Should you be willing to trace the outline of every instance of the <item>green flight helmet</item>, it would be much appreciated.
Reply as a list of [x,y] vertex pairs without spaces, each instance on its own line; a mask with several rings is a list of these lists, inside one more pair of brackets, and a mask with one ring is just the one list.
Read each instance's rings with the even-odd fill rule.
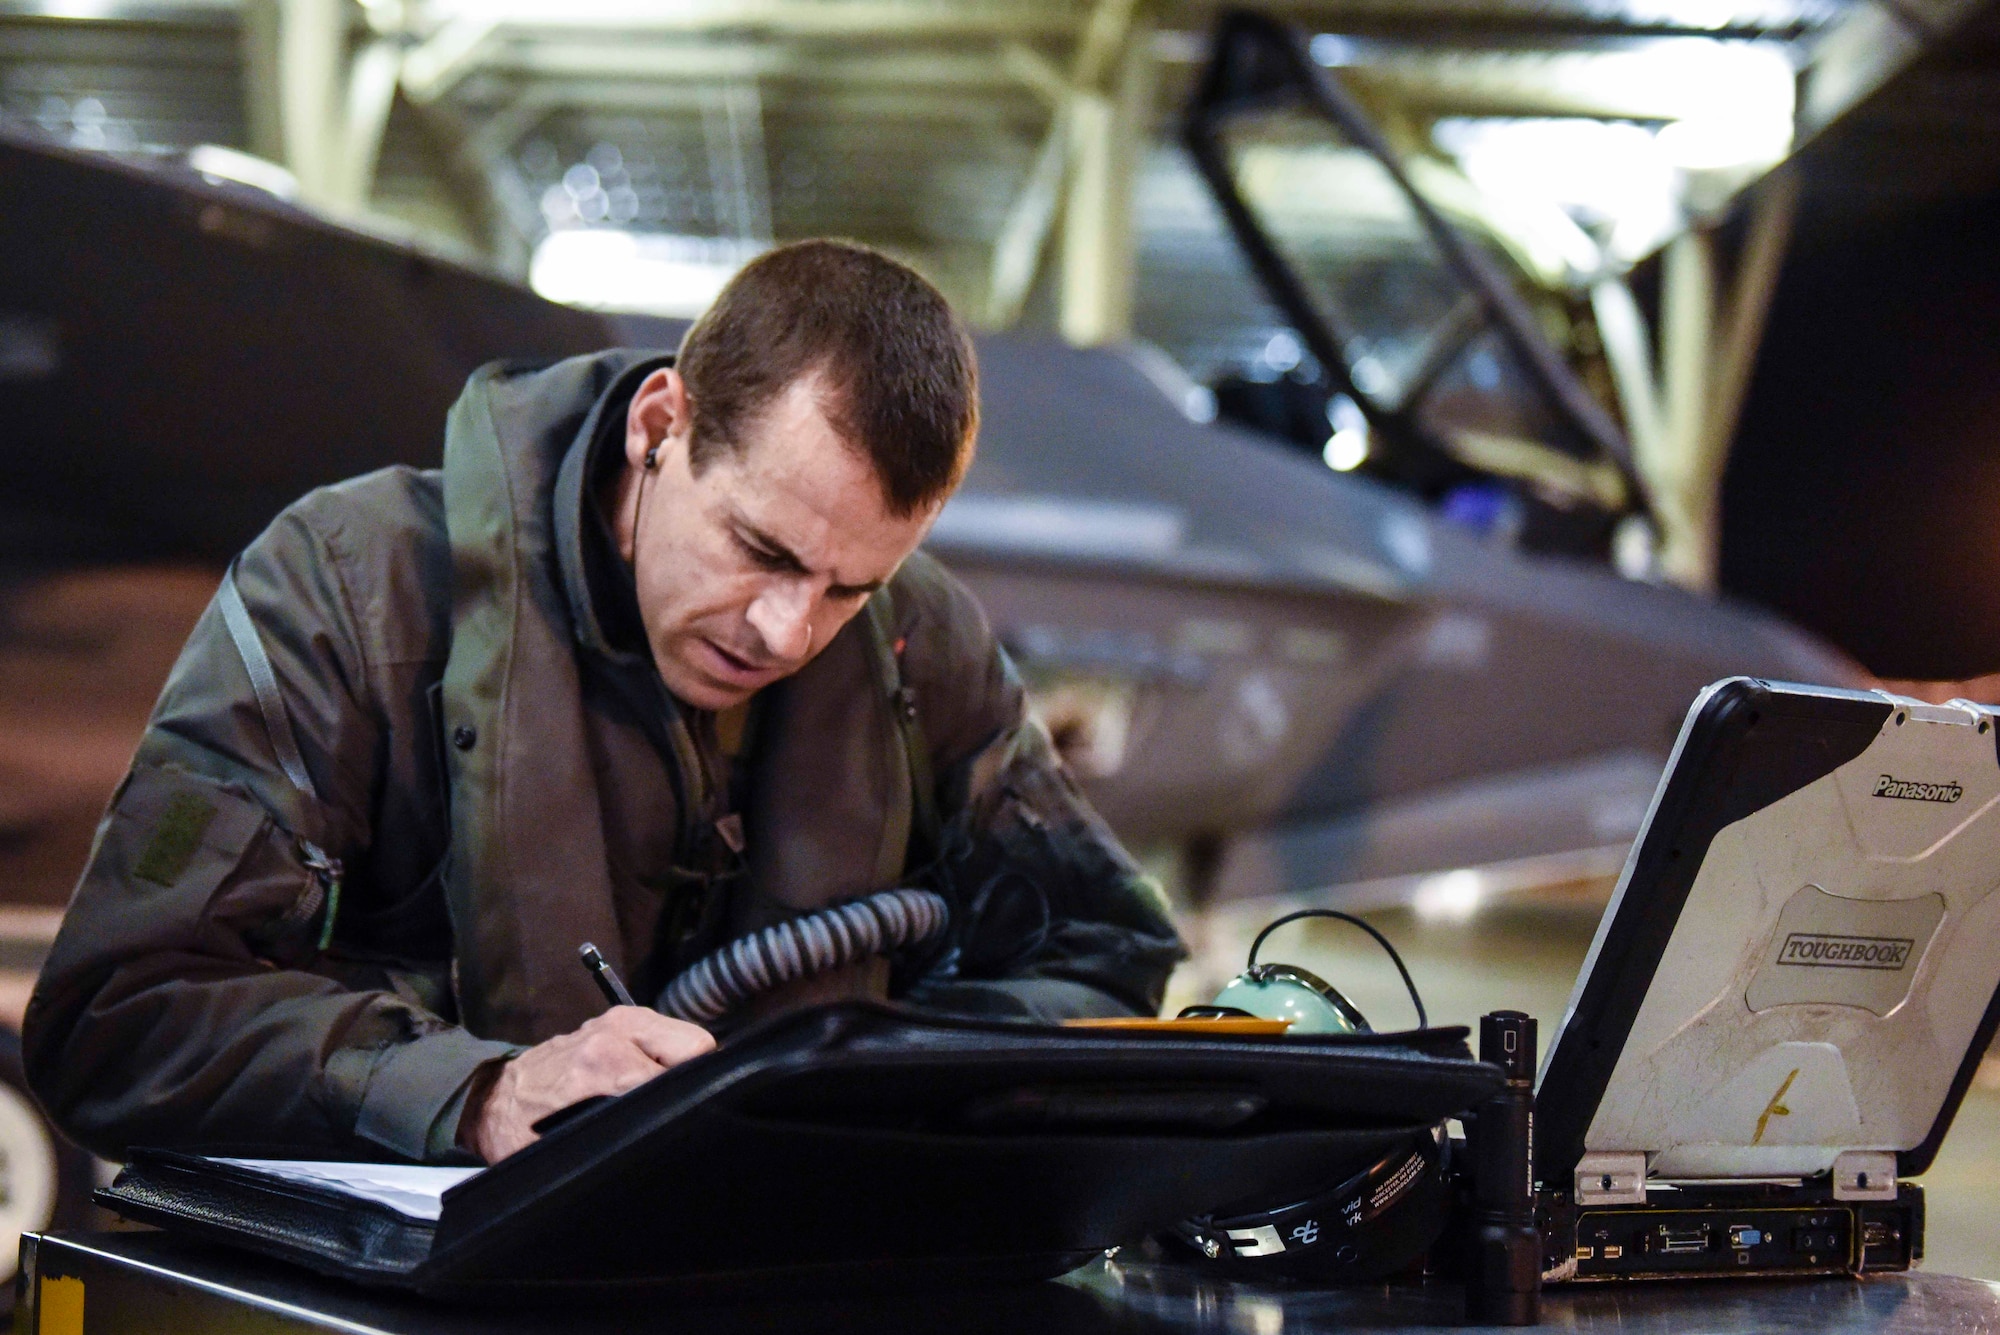
[[1415,1009],[1418,1029],[1428,1027],[1428,1018],[1420,996],[1398,952],[1376,928],[1352,914],[1330,909],[1305,909],[1281,916],[1261,930],[1250,947],[1245,971],[1231,980],[1209,1004],[1184,1007],[1181,1018],[1238,1016],[1290,1022],[1287,1033],[1306,1035],[1366,1034],[1375,1032],[1364,1016],[1337,988],[1297,965],[1258,962],[1257,956],[1265,940],[1280,927],[1305,919],[1319,918],[1343,921],[1361,929],[1383,947],[1403,980]]
[[1336,988],[1310,972],[1293,965],[1272,963],[1253,965],[1230,981],[1215,998],[1212,1005],[1219,1014],[1237,1012],[1260,1018],[1289,1021],[1291,1034],[1345,1034],[1373,1032],[1367,1020]]

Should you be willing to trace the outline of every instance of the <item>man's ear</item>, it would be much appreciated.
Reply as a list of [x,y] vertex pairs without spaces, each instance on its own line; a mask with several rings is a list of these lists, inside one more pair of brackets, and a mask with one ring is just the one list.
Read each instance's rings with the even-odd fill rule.
[[645,469],[649,451],[657,447],[662,461],[679,447],[683,449],[691,424],[690,408],[684,380],[672,367],[662,367],[648,375],[640,384],[629,403],[625,447],[628,464],[635,469]]

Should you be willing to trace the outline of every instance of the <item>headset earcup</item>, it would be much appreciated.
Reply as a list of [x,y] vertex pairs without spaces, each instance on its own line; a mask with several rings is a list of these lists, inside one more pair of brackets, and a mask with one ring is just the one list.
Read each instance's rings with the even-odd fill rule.
[[1308,1187],[1292,1203],[1262,1211],[1237,1211],[1227,1217],[1186,1221],[1162,1240],[1168,1252],[1190,1263],[1244,1279],[1281,1277],[1319,1284],[1367,1283],[1406,1272],[1420,1265],[1449,1222],[1451,1199],[1439,1137],[1434,1127],[1413,1135],[1336,1188]]

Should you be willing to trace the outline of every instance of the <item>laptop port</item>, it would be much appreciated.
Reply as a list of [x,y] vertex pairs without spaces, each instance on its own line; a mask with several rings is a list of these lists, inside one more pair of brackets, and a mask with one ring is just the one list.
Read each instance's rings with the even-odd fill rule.
[[1729,1245],[1733,1248],[1742,1249],[1758,1246],[1768,1240],[1768,1235],[1758,1228],[1745,1225],[1733,1225],[1728,1230]]
[[1668,1255],[1696,1253],[1706,1251],[1709,1245],[1709,1234],[1706,1226],[1677,1229],[1661,1226],[1657,1231],[1656,1252]]

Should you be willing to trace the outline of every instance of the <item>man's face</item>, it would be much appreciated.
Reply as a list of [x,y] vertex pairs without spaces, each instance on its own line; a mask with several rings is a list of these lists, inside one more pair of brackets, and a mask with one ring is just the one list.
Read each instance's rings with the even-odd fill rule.
[[[903,518],[891,514],[872,464],[837,433],[821,409],[821,386],[811,374],[795,382],[739,429],[735,448],[714,453],[698,477],[689,466],[690,418],[685,388],[677,373],[663,369],[643,382],[628,413],[627,471],[610,502],[617,543],[633,567],[641,616],[658,672],[676,698],[698,709],[726,709],[806,665],[894,572],[926,535],[936,507]],[[645,453],[657,446],[656,468],[644,468]]]

